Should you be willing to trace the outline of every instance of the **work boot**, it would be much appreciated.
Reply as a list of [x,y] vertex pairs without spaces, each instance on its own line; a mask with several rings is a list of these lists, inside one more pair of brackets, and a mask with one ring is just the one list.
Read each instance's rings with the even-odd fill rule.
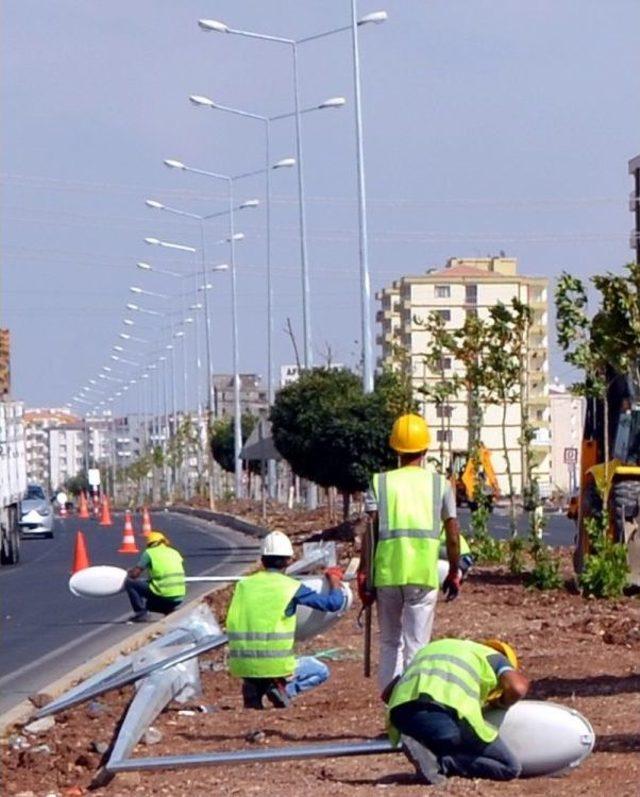
[[242,686],[242,693],[244,708],[248,709],[263,710],[263,705],[262,700],[264,692],[264,687],[249,679],[244,679]]
[[402,734],[401,738],[403,751],[415,768],[417,774],[423,778],[430,785],[442,786],[446,782],[446,778],[440,770],[438,759],[429,749],[413,738]]
[[283,679],[274,679],[267,688],[265,694],[274,707],[283,709],[289,707],[291,703],[291,699],[286,691],[286,681]]
[[144,623],[149,621],[149,614],[146,610],[144,611],[138,612],[131,616],[127,622],[132,623]]

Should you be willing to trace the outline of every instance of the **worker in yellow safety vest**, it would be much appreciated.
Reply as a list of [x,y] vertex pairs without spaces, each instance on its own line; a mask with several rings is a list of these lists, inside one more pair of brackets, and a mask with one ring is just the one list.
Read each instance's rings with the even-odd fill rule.
[[457,639],[441,639],[426,645],[418,652],[405,672],[391,683],[383,696],[388,705],[390,737],[395,744],[402,738],[404,752],[427,783],[440,784],[449,776],[509,780],[519,776],[521,769],[519,762],[504,742],[499,739],[497,729],[485,720],[482,712],[485,707],[508,708],[527,694],[529,680],[519,672],[516,653],[510,645],[495,638],[479,642]]
[[390,447],[398,453],[399,468],[388,472],[375,474],[365,500],[365,509],[370,515],[372,533],[363,542],[360,569],[358,575],[358,590],[364,607],[376,600],[380,637],[378,680],[382,689],[409,664],[415,654],[431,637],[439,586],[438,565],[441,526],[444,525],[449,572],[442,587],[447,600],[456,598],[460,589],[459,554],[459,529],[456,513],[455,496],[445,476],[424,468],[423,461],[430,444],[430,432],[426,420],[415,414],[404,414],[395,421],[389,440]]
[[[147,537],[146,548],[136,565],[128,571],[125,586],[134,613],[129,622],[147,622],[149,612],[157,612],[166,615],[174,611],[183,601],[186,593],[185,576],[182,556],[171,544],[168,538],[160,531],[151,531]],[[139,578],[146,570],[148,574],[148,581]]]
[[329,678],[329,669],[322,661],[310,656],[296,658],[294,651],[296,623],[296,606],[303,605],[320,611],[335,612],[343,608],[346,598],[341,586],[342,570],[338,567],[328,568],[325,573],[330,588],[326,595],[316,592],[284,572],[293,559],[293,549],[289,538],[279,530],[266,534],[261,547],[262,570],[239,581],[235,588],[227,614],[226,627],[229,644],[229,665],[231,675],[243,679],[242,694],[245,708],[262,709],[264,696],[277,708],[287,708],[294,697],[320,685]]

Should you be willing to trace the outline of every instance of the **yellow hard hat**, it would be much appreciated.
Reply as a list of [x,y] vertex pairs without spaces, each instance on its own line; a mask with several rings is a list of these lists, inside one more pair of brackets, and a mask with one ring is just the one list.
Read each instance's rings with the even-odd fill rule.
[[481,644],[492,648],[506,657],[511,665],[518,670],[519,664],[515,649],[507,643],[494,638],[481,640]]
[[405,414],[397,418],[393,425],[389,441],[389,446],[399,453],[419,453],[428,449],[431,441],[431,436],[428,424],[422,417],[416,414]]
[[157,544],[161,544],[170,545],[168,538],[161,532],[153,530],[148,533],[146,545],[149,546]]

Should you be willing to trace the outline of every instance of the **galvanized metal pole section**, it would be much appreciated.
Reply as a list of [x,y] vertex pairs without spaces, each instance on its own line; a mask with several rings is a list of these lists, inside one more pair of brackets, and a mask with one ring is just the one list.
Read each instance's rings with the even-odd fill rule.
[[234,490],[236,498],[241,498],[243,494],[242,485],[242,461],[240,457],[242,445],[240,387],[239,360],[238,322],[237,313],[237,281],[235,255],[235,241],[233,178],[227,178],[229,195],[229,227],[231,272],[232,328],[233,367],[234,428]]
[[202,273],[204,299],[206,355],[207,365],[206,371],[207,379],[207,421],[204,435],[207,452],[209,507],[215,509],[214,462],[209,439],[209,429],[212,424],[214,411],[214,397],[212,361],[211,327],[208,294],[206,287],[207,282],[206,265],[204,220],[200,219],[200,225],[201,275]]
[[[270,120],[265,117],[265,147],[266,211],[266,271],[267,293],[267,393],[269,409],[273,406],[275,398],[275,390],[273,368],[273,295],[271,249],[271,159],[270,153],[271,147],[271,135]],[[276,469],[276,462],[272,459],[268,459],[268,483],[269,497],[274,500],[277,496]]]
[[310,295],[307,244],[306,219],[306,205],[304,183],[301,124],[299,79],[296,42],[291,42],[293,62],[294,94],[295,123],[299,205],[299,219],[302,283],[303,340],[303,356],[305,369],[313,368],[312,334],[311,330],[310,307]]
[[351,21],[353,56],[357,155],[358,204],[359,216],[359,247],[362,351],[363,363],[363,389],[366,394],[374,391],[374,371],[372,359],[372,339],[370,317],[370,280],[368,256],[368,238],[366,204],[365,175],[363,144],[360,67],[358,33],[357,0],[351,0]]
[[182,768],[209,765],[222,765],[252,763],[261,763],[318,758],[330,758],[386,754],[403,752],[402,746],[394,747],[389,740],[368,740],[359,743],[339,744],[308,745],[267,750],[240,750],[217,753],[208,753],[127,759],[107,764],[107,769],[111,772],[150,770],[178,767]]

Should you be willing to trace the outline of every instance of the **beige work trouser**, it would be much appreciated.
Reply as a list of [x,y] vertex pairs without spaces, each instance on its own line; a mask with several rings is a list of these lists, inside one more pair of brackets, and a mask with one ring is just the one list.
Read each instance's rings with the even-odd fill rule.
[[380,688],[382,691],[391,680],[405,670],[418,650],[430,641],[431,637],[438,594],[438,590],[418,586],[409,585],[398,587],[376,587],[376,599],[380,638],[378,677]]

